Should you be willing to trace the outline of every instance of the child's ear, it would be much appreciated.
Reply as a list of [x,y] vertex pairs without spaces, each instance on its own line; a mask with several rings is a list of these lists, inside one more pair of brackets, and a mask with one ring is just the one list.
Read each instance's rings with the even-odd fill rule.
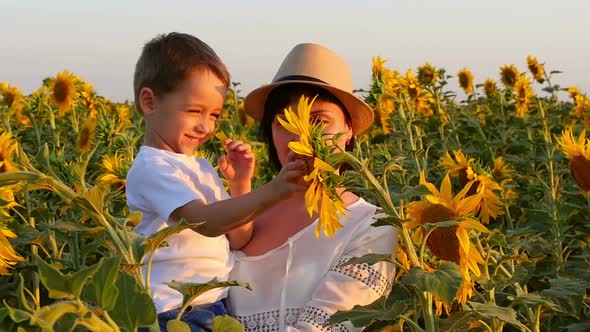
[[144,115],[150,115],[154,113],[155,95],[152,89],[151,89],[147,87],[144,87],[140,89],[139,96],[139,104],[141,110]]

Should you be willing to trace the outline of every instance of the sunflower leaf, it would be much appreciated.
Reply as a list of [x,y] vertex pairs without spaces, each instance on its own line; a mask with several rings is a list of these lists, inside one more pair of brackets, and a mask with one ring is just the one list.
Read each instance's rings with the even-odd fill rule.
[[119,291],[119,296],[117,296],[113,310],[109,311],[112,318],[122,330],[133,331],[138,327],[152,324],[157,319],[156,309],[153,301],[136,279],[127,273],[123,272],[119,274],[119,278],[116,283],[116,286]]
[[349,321],[356,327],[364,327],[375,321],[385,321],[392,322],[396,321],[401,314],[406,310],[406,307],[400,302],[393,303],[393,305],[389,307],[385,297],[381,297],[372,303],[364,306],[356,305],[351,310],[345,311],[339,311],[332,315],[329,320],[329,323],[334,324],[340,323],[344,321]]
[[490,303],[480,303],[468,301],[468,302],[471,307],[473,312],[477,313],[481,317],[489,319],[498,319],[505,322],[516,326],[522,329],[525,326],[517,319],[515,310],[511,308],[497,306],[496,304]]
[[212,332],[242,332],[246,330],[244,328],[239,321],[232,317],[227,315],[217,316],[213,319],[213,327]]
[[395,261],[391,254],[367,254],[360,257],[356,257],[352,258],[345,262],[339,265],[340,267],[345,266],[356,264],[361,264],[366,263],[370,265],[373,265],[379,262],[387,262],[394,263]]
[[442,301],[448,306],[451,305],[459,289],[463,279],[459,266],[450,262],[445,261],[440,264],[437,270],[433,272],[429,272],[419,267],[415,267],[408,271],[407,275],[402,278],[402,283],[407,285],[412,286],[422,292],[430,292]]
[[581,310],[584,305],[584,297],[585,291],[588,286],[588,282],[580,279],[559,277],[549,280],[551,287],[540,292],[540,294],[545,297],[550,299],[559,306],[560,311],[565,314],[579,319]]
[[218,288],[233,286],[240,286],[245,288],[251,290],[250,285],[246,283],[242,283],[235,281],[224,281],[220,282],[217,278],[215,278],[205,283],[185,283],[174,280],[165,284],[181,293],[183,296],[183,301],[182,306],[184,306],[188,303],[192,302],[196,298],[207,291]]

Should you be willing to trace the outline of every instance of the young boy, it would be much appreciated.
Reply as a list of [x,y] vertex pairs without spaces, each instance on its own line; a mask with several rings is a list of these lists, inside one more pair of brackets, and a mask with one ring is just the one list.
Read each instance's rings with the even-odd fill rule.
[[[143,212],[141,223],[134,229],[138,233],[150,235],[184,218],[190,223],[205,222],[194,230],[187,229],[166,239],[170,246],[157,249],[153,262],[150,283],[151,293],[156,306],[161,327],[165,327],[167,320],[175,318],[182,301],[181,294],[164,284],[173,280],[199,283],[208,281],[216,277],[220,280],[227,280],[234,261],[229,248],[239,249],[249,241],[253,227],[250,222],[253,217],[293,192],[306,190],[306,185],[302,181],[304,163],[293,156],[274,180],[250,193],[251,178],[254,168],[254,157],[249,146],[240,141],[226,141],[228,152],[219,162],[221,172],[228,181],[232,198],[230,199],[212,165],[205,159],[195,157],[193,151],[213,135],[224,103],[225,94],[230,81],[226,67],[210,47],[195,37],[185,34],[172,33],[156,37],[145,45],[135,68],[134,81],[135,104],[145,120],[144,144],[140,149],[127,176],[126,191],[130,210]],[[225,313],[222,299],[226,297],[227,289],[215,289],[204,294],[191,303],[192,309],[183,320],[190,320],[191,313],[206,311],[212,315]],[[197,315],[194,325],[202,324],[202,317]]]

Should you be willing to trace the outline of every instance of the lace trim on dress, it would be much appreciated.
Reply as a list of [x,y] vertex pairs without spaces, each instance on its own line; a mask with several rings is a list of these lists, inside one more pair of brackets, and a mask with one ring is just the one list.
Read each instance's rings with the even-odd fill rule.
[[347,327],[340,323],[331,325],[326,325],[331,315],[325,311],[321,309],[313,307],[306,307],[301,313],[299,317],[298,321],[310,324],[317,328],[321,331],[330,332],[348,332],[349,330]]
[[337,262],[335,266],[330,270],[339,273],[355,279],[363,283],[373,289],[380,296],[388,293],[391,291],[392,285],[388,279],[383,274],[376,270],[370,265],[367,263],[358,264],[342,265],[354,257],[342,257]]
[[[347,327],[341,324],[329,325],[324,326],[331,315],[320,309],[313,307],[307,307],[305,308],[291,308],[286,310],[285,322],[287,326],[296,326],[298,322],[308,323],[321,331],[332,332],[348,332]],[[234,317],[241,322],[247,332],[279,332],[279,309],[274,311],[264,312],[248,315],[235,315]]]

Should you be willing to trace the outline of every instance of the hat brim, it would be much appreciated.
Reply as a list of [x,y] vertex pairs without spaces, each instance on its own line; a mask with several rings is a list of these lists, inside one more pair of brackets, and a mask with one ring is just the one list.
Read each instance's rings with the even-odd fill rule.
[[258,88],[249,93],[244,100],[244,109],[247,114],[259,122],[262,121],[266,101],[269,94],[272,90],[280,86],[298,83],[321,87],[335,96],[346,108],[351,118],[353,135],[356,136],[364,132],[372,125],[374,118],[374,113],[370,106],[353,94],[334,87],[328,84],[317,82],[312,82],[305,80],[292,80],[272,83]]

